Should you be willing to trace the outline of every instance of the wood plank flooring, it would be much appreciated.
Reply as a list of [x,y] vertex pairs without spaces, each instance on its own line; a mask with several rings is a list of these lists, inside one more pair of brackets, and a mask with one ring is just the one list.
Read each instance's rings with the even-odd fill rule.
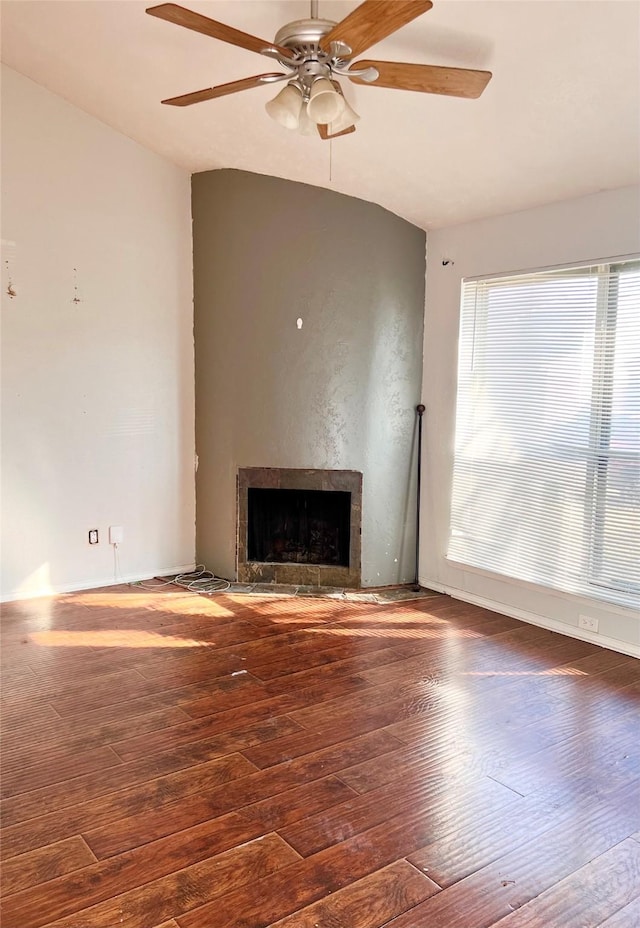
[[170,586],[154,591],[122,586],[6,605],[2,612],[2,928],[491,928],[638,928],[640,922],[640,661],[437,595],[386,604],[332,599],[225,594],[205,598]]

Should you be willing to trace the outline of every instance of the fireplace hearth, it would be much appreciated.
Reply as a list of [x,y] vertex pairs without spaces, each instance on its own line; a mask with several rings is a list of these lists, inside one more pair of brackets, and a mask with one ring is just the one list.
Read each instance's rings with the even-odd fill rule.
[[239,582],[253,582],[323,586],[359,587],[361,580],[361,522],[362,474],[355,471],[308,469],[264,468],[240,468],[238,472],[237,519],[237,574]]

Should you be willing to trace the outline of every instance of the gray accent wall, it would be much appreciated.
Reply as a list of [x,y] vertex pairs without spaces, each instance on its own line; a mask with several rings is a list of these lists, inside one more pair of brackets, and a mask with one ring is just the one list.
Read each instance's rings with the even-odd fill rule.
[[415,407],[421,398],[426,233],[378,206],[321,188],[235,170],[216,170],[192,176],[196,375],[196,527],[198,560],[222,577],[236,578],[236,480],[238,467],[330,468],[358,470],[363,473],[362,530],[362,582],[365,587],[411,581],[414,575],[416,442]]

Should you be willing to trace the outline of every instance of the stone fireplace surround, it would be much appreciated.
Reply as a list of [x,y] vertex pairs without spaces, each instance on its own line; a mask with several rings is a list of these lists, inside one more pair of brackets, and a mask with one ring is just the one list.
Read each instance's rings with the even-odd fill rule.
[[[306,469],[263,467],[238,468],[237,483],[237,539],[236,543],[237,559],[236,565],[238,581],[246,583],[264,583],[293,584],[324,587],[337,587],[360,588],[361,581],[362,473],[350,470]],[[349,558],[349,567],[301,563],[252,562],[247,560],[248,508],[248,488],[274,488],[278,489],[343,491],[351,493],[351,520]]]

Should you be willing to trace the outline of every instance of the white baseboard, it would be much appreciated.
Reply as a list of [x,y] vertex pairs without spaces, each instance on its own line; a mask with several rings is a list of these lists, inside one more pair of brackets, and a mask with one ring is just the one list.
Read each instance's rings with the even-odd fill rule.
[[27,592],[16,591],[0,596],[0,601],[5,603],[51,596],[74,592],[143,581],[159,576],[171,576],[180,573],[192,571],[196,564],[190,564],[156,569],[142,574],[132,574],[122,575],[117,578],[112,577],[106,578],[102,577],[89,580],[78,581],[73,583],[49,586],[40,590],[31,590]]
[[496,612],[567,636],[586,641],[629,656],[640,658],[640,647],[622,640],[590,632],[575,626],[547,617],[525,611],[501,602],[492,601],[473,594],[426,580],[420,580],[420,584],[425,587],[449,595],[455,599],[489,609]]

